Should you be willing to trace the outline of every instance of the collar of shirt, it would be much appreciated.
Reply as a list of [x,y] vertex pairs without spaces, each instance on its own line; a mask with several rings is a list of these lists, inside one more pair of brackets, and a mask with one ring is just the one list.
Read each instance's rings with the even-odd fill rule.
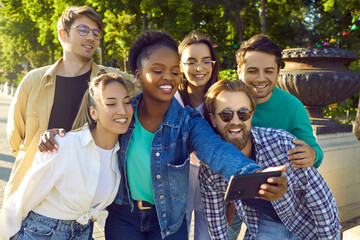
[[[46,82],[46,84],[53,84],[56,78],[56,70],[59,65],[63,60],[62,56],[58,61],[49,67],[42,78],[42,82]],[[91,59],[91,74],[90,79],[91,79],[98,75],[98,74],[101,70],[99,66],[94,62]]]

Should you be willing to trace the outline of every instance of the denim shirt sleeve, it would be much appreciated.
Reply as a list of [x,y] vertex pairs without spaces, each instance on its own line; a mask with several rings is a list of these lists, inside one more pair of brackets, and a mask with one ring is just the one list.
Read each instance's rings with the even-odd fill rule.
[[232,144],[223,141],[219,135],[215,133],[207,121],[203,119],[199,113],[193,111],[188,115],[189,119],[188,123],[189,139],[189,149],[195,151],[198,158],[206,164],[214,171],[229,180],[232,175],[237,175],[251,173],[262,168],[252,160],[247,159],[245,155]]

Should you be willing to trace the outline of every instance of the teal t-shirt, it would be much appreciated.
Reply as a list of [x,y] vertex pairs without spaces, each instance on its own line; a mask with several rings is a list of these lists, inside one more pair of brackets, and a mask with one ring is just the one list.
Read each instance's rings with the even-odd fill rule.
[[252,125],[254,126],[267,127],[281,129],[288,131],[299,139],[304,141],[316,151],[316,157],[314,165],[317,169],[323,161],[323,153],[316,141],[307,111],[301,102],[294,96],[281,89],[275,87],[269,100],[263,103],[257,104],[255,113],[252,120]]
[[151,175],[151,157],[150,159],[152,141],[154,136],[154,133],[147,131],[141,124],[138,119],[137,114],[137,108],[134,114],[136,120],[136,124],[129,145],[126,155],[126,167],[131,196],[135,200],[144,200],[153,204],[155,204],[152,186]]

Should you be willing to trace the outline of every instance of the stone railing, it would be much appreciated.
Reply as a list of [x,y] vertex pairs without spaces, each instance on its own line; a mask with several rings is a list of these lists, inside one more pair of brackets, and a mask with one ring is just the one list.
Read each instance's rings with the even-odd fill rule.
[[0,92],[7,95],[14,96],[15,93],[17,88],[16,84],[12,82],[8,81],[9,82],[1,82],[0,85]]

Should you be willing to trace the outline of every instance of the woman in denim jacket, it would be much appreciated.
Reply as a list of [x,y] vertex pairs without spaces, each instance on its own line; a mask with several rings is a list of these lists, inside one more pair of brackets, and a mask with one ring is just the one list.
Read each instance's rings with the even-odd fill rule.
[[[189,176],[189,154],[195,150],[198,157],[212,169],[228,179],[234,174],[251,173],[261,168],[246,158],[234,145],[225,142],[216,134],[196,110],[190,107],[183,108],[173,96],[177,90],[180,80],[179,56],[176,41],[166,33],[150,31],[139,36],[130,48],[129,59],[130,67],[137,79],[143,86],[143,93],[132,99],[134,114],[127,133],[121,136],[121,151],[119,151],[121,182],[117,196],[113,204],[108,207],[109,215],[106,222],[105,233],[106,239],[175,239],[179,240],[188,239],[185,213]],[[286,176],[272,179],[278,186],[265,185],[264,189],[260,190],[264,199],[271,200],[280,198],[286,191]]]

